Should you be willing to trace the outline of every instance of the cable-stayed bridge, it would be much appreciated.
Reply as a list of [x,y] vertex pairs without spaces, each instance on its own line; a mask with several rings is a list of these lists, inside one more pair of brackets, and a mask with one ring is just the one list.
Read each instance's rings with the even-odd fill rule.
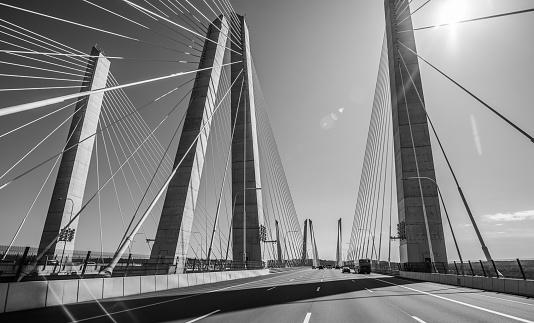
[[[533,304],[507,295],[483,302],[464,296],[453,296],[388,274],[477,288],[473,278],[467,283],[468,271],[455,240],[461,273],[445,245],[444,222],[448,219],[436,179],[432,153],[447,151],[441,143],[432,150],[430,136],[439,138],[426,109],[419,64],[428,64],[526,139],[532,141],[529,131],[418,54],[413,31],[436,27],[413,28],[410,19],[430,1],[410,6],[411,1],[385,0],[386,26],[353,225],[348,249],[344,248],[340,218],[338,222],[336,264],[354,268],[360,258],[370,258],[374,271],[387,275],[369,278],[343,274],[337,271],[312,271],[304,266],[320,266],[316,235],[311,219],[301,227],[280,157],[250,47],[252,36],[244,16],[238,15],[228,1],[121,1],[114,2],[84,1],[58,4],[3,2],[1,63],[2,67],[2,151],[9,152],[1,163],[2,218],[10,216],[9,244],[2,250],[2,276],[9,282],[0,288],[2,311],[13,312],[4,319],[66,321],[95,320],[110,321],[281,321],[310,322],[336,318],[341,321],[381,321],[398,318],[400,307],[405,321],[441,320],[437,312],[449,313],[448,302],[458,306],[450,320],[529,321]],[[456,185],[488,263],[481,263],[480,289],[508,292],[529,296],[534,286],[523,273],[522,286],[494,263],[455,174]],[[380,298],[393,299],[407,291],[433,299],[420,310],[411,294],[388,310]],[[533,10],[527,9],[458,23],[527,15]],[[390,253],[399,239],[400,259],[391,261]],[[21,247],[16,241],[26,240],[34,235],[35,247]],[[508,309],[498,303],[514,303],[518,308]],[[470,293],[468,288],[456,287],[458,294]],[[266,306],[275,312],[262,316]],[[16,312],[41,306],[47,309]],[[357,299],[370,300],[364,307]],[[485,276],[497,276],[498,284]],[[456,169],[447,160],[451,174]],[[389,229],[398,222],[398,232]],[[492,287],[484,287],[488,278]]]
[[[150,250],[150,261],[163,272],[173,265],[175,271],[184,272],[189,259],[205,260],[211,258],[216,266],[244,267],[263,268],[268,261],[291,261],[300,259],[302,236],[269,123],[265,104],[250,52],[248,29],[244,20],[220,2],[220,14],[213,22],[203,14],[208,10],[214,12],[216,4],[204,4],[203,12],[193,4],[165,4],[166,10],[155,6],[149,9],[130,2],[121,4],[124,8],[108,8],[89,2],[100,13],[122,18],[128,24],[148,29],[153,36],[171,40],[180,45],[178,49],[21,7],[5,4],[4,8],[92,30],[173,53],[179,59],[169,60],[105,55],[101,47],[85,53],[7,20],[5,34],[15,40],[6,43],[13,48],[3,51],[11,60],[2,63],[27,72],[48,72],[50,77],[15,74],[3,74],[7,77],[24,79],[25,87],[6,87],[8,106],[1,111],[7,118],[31,111],[49,110],[35,120],[26,120],[3,137],[25,136],[24,132],[63,113],[62,121],[4,172],[3,189],[7,190],[44,169],[49,171],[37,192],[31,192],[33,201],[5,253],[9,254],[18,235],[27,225],[35,204],[46,194],[47,183],[57,177],[38,250],[32,266],[43,261],[59,261],[61,265],[71,262],[78,233],[85,230],[84,215],[92,213],[99,227],[91,227],[93,241],[99,241],[101,261],[109,240],[118,248],[105,272],[110,276],[121,259],[135,251],[132,245],[136,235],[140,234]],[[120,84],[114,73],[114,60],[129,61],[128,68],[151,63],[173,66],[162,75]],[[159,87],[137,107],[126,93],[130,88],[155,85],[170,78],[174,87]],[[47,139],[52,137],[70,122],[66,141],[41,160],[34,157]],[[162,111],[161,106],[167,106],[155,127],[148,126],[140,110]],[[83,82],[80,92],[69,90],[80,86],[30,86],[32,80],[50,82]],[[168,143],[162,144],[156,135],[165,126],[174,131]],[[28,91],[40,91],[51,97],[33,101],[19,94]],[[179,23],[168,18],[170,13],[182,12]],[[155,20],[151,28],[140,23],[141,19]],[[137,19],[129,19],[119,10],[126,10]],[[96,187],[90,190],[91,178],[96,178]],[[37,161],[29,167],[28,160]],[[167,34],[157,28],[167,28]],[[275,229],[282,238],[275,237]]]

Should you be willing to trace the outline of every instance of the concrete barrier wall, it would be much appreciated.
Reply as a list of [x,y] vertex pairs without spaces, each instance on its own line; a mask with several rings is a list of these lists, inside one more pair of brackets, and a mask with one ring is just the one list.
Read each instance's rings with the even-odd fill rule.
[[77,302],[82,302],[92,300],[99,300],[103,298],[103,294],[104,286],[103,278],[95,278],[93,279],[85,279],[79,280],[78,289],[78,298]]
[[103,296],[104,299],[109,298],[115,297],[124,296],[124,278],[122,277],[113,277],[115,278],[104,279]]
[[123,296],[133,295],[142,293],[141,292],[141,276],[134,276],[130,277],[124,277],[124,283]]
[[524,280],[508,278],[495,278],[476,276],[469,276],[437,274],[399,271],[400,277],[408,278],[418,280],[436,282],[444,284],[453,285],[484,290],[533,297],[534,297],[534,280]]
[[47,282],[24,282],[18,283],[9,284],[5,306],[5,312],[15,311],[41,307],[45,307],[46,303],[46,298],[48,286]]
[[[242,278],[269,275],[269,269],[258,270],[223,272],[163,275],[100,278],[77,280],[62,280],[13,283],[0,283],[0,313],[60,305],[132,295],[163,290],[192,286]],[[519,280],[515,288],[519,290],[527,290],[527,285],[521,285]],[[528,288],[534,288],[533,284]]]
[[0,284],[0,313],[4,313],[5,311],[5,305],[7,301],[8,285],[9,284]]

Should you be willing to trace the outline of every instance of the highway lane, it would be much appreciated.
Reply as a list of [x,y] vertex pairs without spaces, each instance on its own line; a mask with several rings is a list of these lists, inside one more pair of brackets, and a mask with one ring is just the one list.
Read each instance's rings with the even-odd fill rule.
[[200,322],[295,322],[300,323],[329,322],[491,322],[534,322],[534,300],[522,297],[438,284],[418,282],[376,274],[366,275],[344,274],[334,269],[317,270],[307,269],[272,275],[191,287],[80,304],[75,304],[64,307],[54,307],[0,315],[0,322],[181,322],[185,323]]

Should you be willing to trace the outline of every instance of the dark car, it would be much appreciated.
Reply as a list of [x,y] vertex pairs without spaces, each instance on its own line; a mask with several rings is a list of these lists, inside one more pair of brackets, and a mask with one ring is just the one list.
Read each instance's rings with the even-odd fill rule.
[[319,268],[317,269],[323,269],[325,268],[321,265],[317,267]]
[[346,266],[345,265],[342,269],[342,273],[350,273],[350,268]]

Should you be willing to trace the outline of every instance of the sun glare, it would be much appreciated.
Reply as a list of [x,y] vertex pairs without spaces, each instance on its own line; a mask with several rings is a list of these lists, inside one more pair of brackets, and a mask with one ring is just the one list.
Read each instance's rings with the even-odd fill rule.
[[464,19],[465,19],[466,9],[466,5],[465,1],[459,0],[447,0],[442,2],[443,3],[440,9],[439,16],[439,24],[453,24]]

